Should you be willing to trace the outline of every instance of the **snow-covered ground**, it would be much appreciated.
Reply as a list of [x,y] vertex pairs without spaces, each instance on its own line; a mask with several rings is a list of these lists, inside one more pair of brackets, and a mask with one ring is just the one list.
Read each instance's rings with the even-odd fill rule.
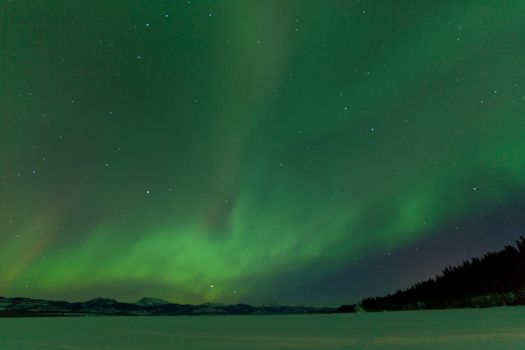
[[350,350],[371,349],[426,349],[506,349],[525,350],[525,307],[506,307],[504,308],[432,311],[395,312],[324,315],[267,316],[191,316],[169,317],[108,317],[0,319],[0,350],[48,350],[67,349],[77,350],[198,349],[202,350],[221,349],[235,350],[240,349],[346,349]]

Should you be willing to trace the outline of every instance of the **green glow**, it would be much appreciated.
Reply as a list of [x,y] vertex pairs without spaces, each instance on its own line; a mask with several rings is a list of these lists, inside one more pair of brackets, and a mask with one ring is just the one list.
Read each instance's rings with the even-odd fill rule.
[[[67,2],[41,0],[39,4],[8,2],[1,5],[0,60],[0,176],[0,294],[81,299],[102,295],[130,301],[147,294],[180,302],[222,301],[266,301],[265,296],[280,288],[274,281],[298,273],[304,282],[353,263],[353,257],[366,258],[416,242],[447,222],[483,212],[511,198],[525,183],[525,45],[517,28],[525,28],[525,5],[519,1],[424,4],[405,2],[395,7],[388,2],[258,1],[205,1],[188,4],[151,0],[140,5],[117,1],[85,5],[82,11]],[[42,9],[47,2],[54,17]]]

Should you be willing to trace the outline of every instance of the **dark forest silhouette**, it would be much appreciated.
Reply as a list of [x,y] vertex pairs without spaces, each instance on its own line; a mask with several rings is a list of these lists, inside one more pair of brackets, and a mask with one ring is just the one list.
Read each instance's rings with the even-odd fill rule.
[[392,295],[364,299],[361,303],[361,307],[367,311],[398,310],[431,309],[500,306],[505,305],[525,305],[525,238],[521,236],[515,246],[506,246],[500,251],[487,253],[483,257],[467,260],[458,266],[447,267],[437,276],[426,281],[417,283],[409,289],[398,291]]

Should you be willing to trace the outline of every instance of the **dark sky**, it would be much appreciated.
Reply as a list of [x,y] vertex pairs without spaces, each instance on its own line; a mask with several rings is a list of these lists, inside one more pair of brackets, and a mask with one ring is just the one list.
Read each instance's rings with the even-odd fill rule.
[[354,302],[362,297],[386,293],[432,276],[446,265],[501,248],[525,233],[525,3],[521,1],[341,1],[279,0],[196,1],[8,0],[0,2],[0,295],[82,300],[100,296],[132,301],[146,295],[178,302],[232,302],[331,305]]

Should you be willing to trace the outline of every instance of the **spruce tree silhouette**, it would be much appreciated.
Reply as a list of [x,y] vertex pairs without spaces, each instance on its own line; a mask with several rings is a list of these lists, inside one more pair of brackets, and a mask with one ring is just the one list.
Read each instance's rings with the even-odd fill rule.
[[470,307],[483,307],[507,305],[525,305],[525,238],[521,235],[515,246],[505,246],[503,250],[496,252],[489,252],[482,257],[464,261],[460,266],[448,266],[436,277],[416,284],[405,290],[400,290],[386,296],[364,299],[361,303],[362,308],[367,311],[429,309],[457,308]]

